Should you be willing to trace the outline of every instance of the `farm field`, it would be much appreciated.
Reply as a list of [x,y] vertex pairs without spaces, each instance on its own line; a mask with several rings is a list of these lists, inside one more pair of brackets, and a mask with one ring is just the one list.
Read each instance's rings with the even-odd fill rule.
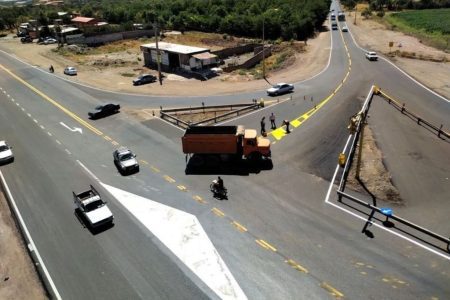
[[386,20],[395,30],[399,30],[405,33],[416,36],[424,42],[439,49],[450,51],[450,9],[430,9],[426,10],[406,11],[397,13],[393,13],[386,16]]

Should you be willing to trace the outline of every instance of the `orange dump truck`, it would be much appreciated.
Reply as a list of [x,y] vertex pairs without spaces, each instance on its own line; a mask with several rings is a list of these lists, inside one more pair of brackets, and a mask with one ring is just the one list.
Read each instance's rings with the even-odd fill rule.
[[240,125],[238,126],[196,126],[188,128],[182,138],[182,146],[184,154],[196,154],[196,158],[199,163],[205,158],[215,156],[223,157],[225,155],[231,155],[247,159],[258,160],[264,157],[270,157],[271,153],[270,148],[270,140],[257,136],[257,131],[253,129],[246,129]]

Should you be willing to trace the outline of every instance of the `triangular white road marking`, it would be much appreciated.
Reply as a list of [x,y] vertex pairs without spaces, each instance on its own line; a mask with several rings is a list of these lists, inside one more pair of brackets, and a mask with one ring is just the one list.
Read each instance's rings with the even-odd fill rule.
[[197,218],[193,215],[177,209],[102,183],[105,188],[131,213],[186,265],[195,274],[212,290],[222,299],[248,299],[245,295],[208,237]]

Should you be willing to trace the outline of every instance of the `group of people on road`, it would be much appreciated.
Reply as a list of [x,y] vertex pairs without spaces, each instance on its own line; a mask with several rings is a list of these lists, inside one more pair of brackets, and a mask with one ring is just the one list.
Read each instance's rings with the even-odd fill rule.
[[[261,134],[262,136],[266,136],[267,134],[265,126],[265,116],[263,116],[260,122],[261,128]],[[269,119],[271,123],[271,128],[272,130],[276,129],[276,119],[274,113],[272,112],[269,118]],[[290,133],[290,129],[289,128],[290,124],[289,120],[283,120],[282,125],[282,126],[286,126],[286,133]]]

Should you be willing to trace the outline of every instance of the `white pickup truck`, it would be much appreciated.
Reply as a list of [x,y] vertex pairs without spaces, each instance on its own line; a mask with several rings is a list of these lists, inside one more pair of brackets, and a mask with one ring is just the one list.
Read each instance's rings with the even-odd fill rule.
[[88,223],[91,228],[96,228],[102,225],[108,224],[112,224],[114,218],[112,213],[106,204],[101,198],[99,194],[95,188],[90,184],[90,190],[85,191],[77,194],[73,192],[74,201],[76,208],[83,216]]

